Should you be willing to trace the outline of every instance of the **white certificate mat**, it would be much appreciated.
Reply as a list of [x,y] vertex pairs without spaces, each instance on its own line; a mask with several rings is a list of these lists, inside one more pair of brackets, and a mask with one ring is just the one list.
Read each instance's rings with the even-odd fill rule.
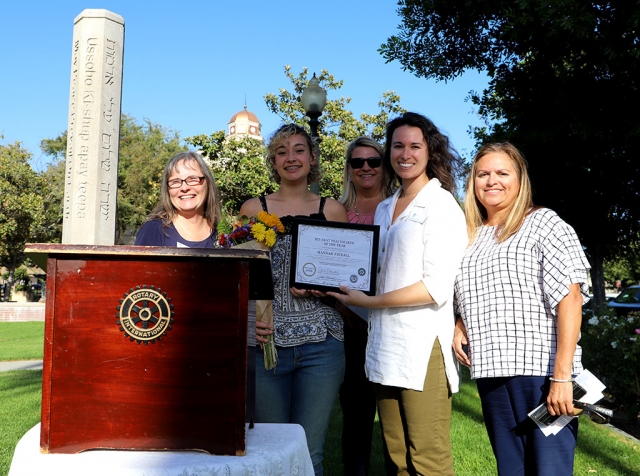
[[375,225],[366,225],[301,219],[297,219],[293,225],[292,257],[290,286],[297,288],[338,291],[341,284],[354,289],[362,291],[369,295],[375,295],[379,233],[379,227]]

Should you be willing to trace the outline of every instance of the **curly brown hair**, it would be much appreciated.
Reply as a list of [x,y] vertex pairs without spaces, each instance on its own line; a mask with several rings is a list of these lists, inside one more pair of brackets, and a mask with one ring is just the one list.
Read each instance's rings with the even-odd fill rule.
[[442,187],[451,193],[455,195],[456,187],[455,177],[461,167],[462,160],[451,144],[447,136],[440,132],[433,122],[423,115],[412,112],[407,112],[402,115],[393,119],[387,124],[385,152],[383,159],[383,166],[386,172],[395,178],[399,178],[391,165],[390,158],[393,134],[395,130],[402,126],[416,127],[420,129],[427,144],[428,159],[426,171],[426,175],[431,179],[436,177],[440,182]]

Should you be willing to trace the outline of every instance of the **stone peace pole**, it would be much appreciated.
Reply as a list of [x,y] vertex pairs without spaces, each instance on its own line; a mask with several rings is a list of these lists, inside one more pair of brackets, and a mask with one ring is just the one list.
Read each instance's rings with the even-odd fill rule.
[[124,19],[119,15],[103,9],[86,9],[75,18],[73,38],[64,199],[62,244],[114,245],[115,231],[119,142],[124,42]]

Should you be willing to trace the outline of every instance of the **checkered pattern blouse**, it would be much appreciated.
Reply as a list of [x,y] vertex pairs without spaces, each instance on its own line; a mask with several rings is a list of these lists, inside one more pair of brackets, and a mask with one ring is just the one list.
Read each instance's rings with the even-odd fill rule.
[[[587,271],[590,267],[574,230],[550,209],[538,209],[527,216],[519,231],[503,243],[498,243],[495,236],[496,227],[481,226],[472,245],[467,248],[455,283],[456,313],[462,317],[469,337],[472,366],[472,378],[516,376],[541,376],[552,375],[555,362],[557,331],[557,305],[568,293],[570,284],[579,283],[586,302],[588,298]],[[581,349],[578,345],[574,356],[573,371],[576,375],[582,371]]]

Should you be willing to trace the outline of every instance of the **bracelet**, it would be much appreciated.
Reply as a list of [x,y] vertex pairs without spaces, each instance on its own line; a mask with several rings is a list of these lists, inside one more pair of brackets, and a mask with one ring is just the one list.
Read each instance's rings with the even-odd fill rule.
[[575,380],[574,378],[568,379],[557,379],[553,377],[549,377],[549,380],[553,382],[560,383],[565,383],[574,382]]

